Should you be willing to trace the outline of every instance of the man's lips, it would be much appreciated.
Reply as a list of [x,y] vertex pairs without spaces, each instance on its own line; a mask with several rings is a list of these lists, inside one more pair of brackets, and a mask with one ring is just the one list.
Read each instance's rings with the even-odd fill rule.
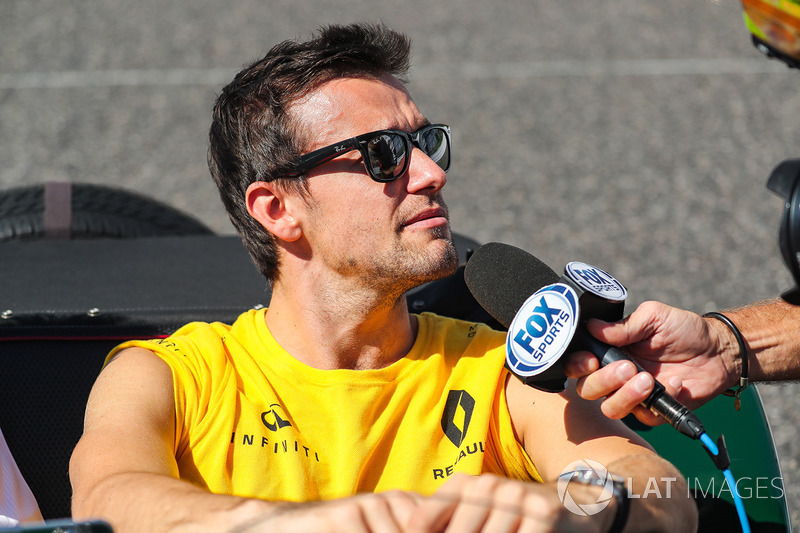
[[435,207],[433,208],[427,209],[417,214],[403,223],[403,227],[407,227],[413,225],[431,227],[446,224],[448,223],[448,217],[446,209],[439,207]]

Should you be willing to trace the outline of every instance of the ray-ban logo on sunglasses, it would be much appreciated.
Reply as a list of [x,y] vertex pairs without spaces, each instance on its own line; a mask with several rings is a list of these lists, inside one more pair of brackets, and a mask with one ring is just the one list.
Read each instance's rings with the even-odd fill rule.
[[345,145],[339,145],[334,147],[335,152],[338,153],[347,149],[347,146]]

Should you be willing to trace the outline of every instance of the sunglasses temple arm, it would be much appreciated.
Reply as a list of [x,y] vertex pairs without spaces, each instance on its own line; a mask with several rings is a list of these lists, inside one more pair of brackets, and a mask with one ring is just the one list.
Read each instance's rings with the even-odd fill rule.
[[355,149],[359,149],[360,145],[354,137],[345,141],[329,146],[320,149],[300,157],[298,161],[297,168],[292,174],[296,176],[302,174],[315,167],[334,159],[339,156]]

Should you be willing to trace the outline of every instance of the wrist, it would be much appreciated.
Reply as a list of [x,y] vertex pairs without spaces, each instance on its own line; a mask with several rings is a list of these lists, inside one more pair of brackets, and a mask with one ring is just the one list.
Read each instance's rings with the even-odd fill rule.
[[750,381],[766,381],[800,379],[800,366],[797,362],[800,351],[800,335],[798,335],[798,324],[800,324],[800,306],[795,306],[781,300],[768,300],[724,312],[738,325],[746,338],[750,356]]
[[[578,469],[574,471],[562,474],[561,478],[565,479],[567,483],[574,483],[586,486],[589,493],[588,498],[594,498],[595,506],[601,501],[608,501],[607,505],[603,510],[614,516],[609,519],[609,527],[604,530],[610,533],[619,533],[623,531],[627,522],[630,511],[630,497],[623,478],[608,472],[600,473],[592,469]],[[559,483],[563,483],[560,478]]]
[[717,337],[718,354],[721,358],[728,375],[725,384],[728,388],[722,393],[727,395],[736,397],[736,410],[740,409],[738,398],[741,393],[749,385],[749,348],[742,334],[735,323],[725,314],[717,312],[710,312],[703,315],[709,327],[716,331]]
[[224,530],[239,533],[245,533],[257,530],[259,526],[297,508],[302,504],[291,502],[270,502],[251,498],[243,499],[230,509],[230,514],[227,518],[227,528]]

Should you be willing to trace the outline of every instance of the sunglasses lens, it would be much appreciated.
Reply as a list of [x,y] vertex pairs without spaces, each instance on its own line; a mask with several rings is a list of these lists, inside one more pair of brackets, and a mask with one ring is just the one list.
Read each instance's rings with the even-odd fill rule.
[[367,143],[367,149],[369,156],[369,160],[370,170],[373,176],[380,181],[390,181],[401,175],[405,171],[407,155],[405,140],[399,135],[385,133],[379,135],[372,139]]
[[450,163],[450,148],[447,136],[445,130],[439,127],[432,127],[421,133],[419,137],[419,148],[444,170],[448,170]]
[[367,164],[371,175],[376,181],[387,182],[398,178],[404,174],[408,168],[409,152],[411,141],[444,170],[448,171],[450,164],[450,146],[449,133],[445,127],[437,126],[430,126],[410,135],[391,132],[384,132],[377,134],[366,142]]

